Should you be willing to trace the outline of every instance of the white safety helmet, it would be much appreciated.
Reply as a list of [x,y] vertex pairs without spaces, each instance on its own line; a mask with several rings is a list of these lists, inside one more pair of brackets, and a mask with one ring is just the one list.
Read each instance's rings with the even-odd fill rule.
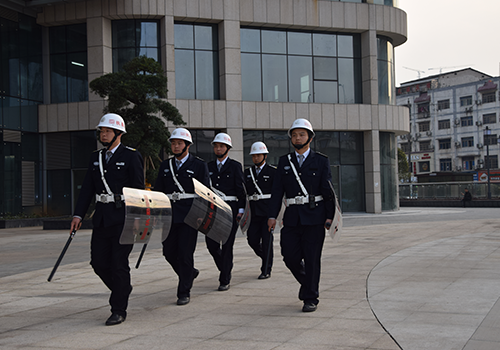
[[113,113],[107,113],[101,118],[99,123],[96,127],[99,131],[102,127],[106,127],[118,130],[124,133],[126,133],[125,124],[123,119],[120,115]]
[[291,137],[291,131],[298,128],[305,129],[311,132],[314,137],[315,134],[313,128],[311,124],[308,120],[301,118],[299,118],[294,121],[292,125],[288,131],[288,136]]
[[258,154],[268,154],[269,152],[265,143],[259,141],[252,144],[249,155]]
[[169,138],[169,140],[176,139],[178,139],[186,141],[190,143],[191,144],[193,143],[191,134],[187,129],[183,128],[176,128],[171,134],[171,135]]
[[228,134],[224,133],[218,133],[214,138],[211,144],[213,145],[215,143],[222,143],[227,145],[232,148],[232,143],[231,138]]

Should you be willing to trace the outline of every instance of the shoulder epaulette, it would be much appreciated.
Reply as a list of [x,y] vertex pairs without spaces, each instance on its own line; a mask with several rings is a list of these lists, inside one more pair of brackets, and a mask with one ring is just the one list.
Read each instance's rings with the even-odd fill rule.
[[134,148],[128,147],[130,146],[125,146],[126,148],[132,151],[136,151],[136,149]]
[[269,167],[270,167],[274,169],[278,169],[277,168],[275,165],[269,164],[268,163]]
[[203,162],[205,162],[203,159],[197,156],[195,156],[195,158]]
[[322,156],[326,158],[328,158],[328,156],[320,152],[316,152],[316,154]]
[[94,151],[93,152],[93,153],[97,152],[101,152],[99,151],[106,149],[105,147],[98,149]]

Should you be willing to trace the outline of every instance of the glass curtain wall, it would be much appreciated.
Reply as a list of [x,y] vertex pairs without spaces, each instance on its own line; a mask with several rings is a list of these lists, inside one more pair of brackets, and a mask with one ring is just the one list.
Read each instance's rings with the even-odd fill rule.
[[175,39],[176,99],[200,99],[219,100],[218,44],[217,25],[181,23],[174,23]]
[[25,212],[39,212],[42,195],[41,176],[40,166],[42,153],[38,134],[38,114],[37,105],[43,102],[42,47],[41,27],[36,24],[36,19],[7,9],[2,9],[2,15],[0,19],[0,36],[1,40],[0,53],[0,215],[16,215]]
[[396,210],[398,207],[398,186],[397,163],[397,143],[394,133],[380,132],[380,166],[382,206],[382,210]]
[[62,103],[88,101],[88,77],[87,54],[87,34],[86,23],[73,25],[53,27],[49,28],[50,56],[51,99],[51,103]]
[[[364,186],[364,175],[363,134],[359,132],[317,131],[315,137],[312,142],[311,148],[328,156],[331,165],[333,185],[342,207],[343,211],[350,212],[365,211]],[[259,141],[263,141],[268,148],[269,152],[267,160],[269,164],[277,165],[280,157],[293,151],[293,150],[286,131],[274,131],[246,130],[243,132],[244,144],[244,168],[254,165],[249,154],[252,143]]]
[[262,29],[245,27],[240,29],[241,47],[242,89],[242,99],[248,101],[300,102],[309,103],[361,103],[361,80],[360,39],[358,35],[354,35]]
[[112,22],[113,71],[116,72],[120,70],[124,64],[136,57],[140,56],[144,56],[160,61],[160,44],[159,25],[158,21],[152,20],[116,20]]
[[377,48],[378,76],[379,98],[379,104],[395,105],[396,101],[395,78],[394,57],[394,48],[389,38],[379,36],[377,39]]
[[46,154],[47,190],[47,213],[54,216],[71,215],[75,204],[78,198],[83,180],[89,165],[90,154],[97,149],[97,144],[95,131],[76,131],[74,132],[66,132],[50,133],[44,134]]

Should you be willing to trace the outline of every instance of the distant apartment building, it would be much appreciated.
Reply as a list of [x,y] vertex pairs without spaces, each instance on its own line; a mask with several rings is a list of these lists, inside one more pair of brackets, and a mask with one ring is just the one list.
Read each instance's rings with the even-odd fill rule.
[[486,181],[486,172],[489,167],[492,181],[499,180],[498,160],[499,154],[498,138],[500,134],[499,116],[500,112],[499,91],[499,77],[493,77],[473,69],[468,68],[451,72],[431,76],[403,83],[397,90],[397,104],[408,106],[410,113],[410,133],[398,136],[398,146],[410,157],[412,170],[419,182],[436,181]]

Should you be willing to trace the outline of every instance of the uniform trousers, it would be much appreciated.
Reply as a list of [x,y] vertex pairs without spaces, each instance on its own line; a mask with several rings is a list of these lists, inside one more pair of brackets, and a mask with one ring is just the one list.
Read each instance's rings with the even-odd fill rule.
[[286,226],[281,229],[281,239],[280,237],[281,252],[286,266],[292,273],[301,286],[299,292],[299,299],[305,302],[310,302],[317,305],[319,302],[318,298],[319,294],[319,283],[321,271],[321,257],[325,236],[325,232],[324,225],[308,225]]
[[[261,216],[252,216],[250,225],[247,232],[247,240],[250,247],[254,250],[255,254],[262,259],[261,270],[262,273],[270,273],[272,268],[273,262],[273,235],[269,232],[268,227],[268,218]],[[269,259],[266,272],[266,262],[268,253],[269,251]]]
[[165,258],[172,267],[179,278],[177,293],[177,298],[190,297],[190,291],[193,285],[194,261],[194,254],[197,242],[197,238],[198,234],[197,230],[183,223],[173,223],[169,233],[165,241],[163,241],[163,254]]
[[220,285],[225,285],[230,284],[231,277],[231,273],[233,266],[233,248],[235,240],[236,232],[238,228],[238,224],[235,219],[236,219],[237,209],[235,210],[233,207],[233,223],[231,231],[229,237],[226,242],[221,247],[221,244],[211,239],[206,236],[205,238],[207,247],[209,252],[212,256],[217,267],[220,272],[219,279]]
[[126,317],[126,312],[129,296],[132,290],[129,263],[129,256],[134,246],[130,244],[126,245],[119,244],[119,239],[123,229],[123,224],[106,227],[94,227],[91,239],[91,265],[96,273],[111,291],[109,302],[111,306],[111,312]]

